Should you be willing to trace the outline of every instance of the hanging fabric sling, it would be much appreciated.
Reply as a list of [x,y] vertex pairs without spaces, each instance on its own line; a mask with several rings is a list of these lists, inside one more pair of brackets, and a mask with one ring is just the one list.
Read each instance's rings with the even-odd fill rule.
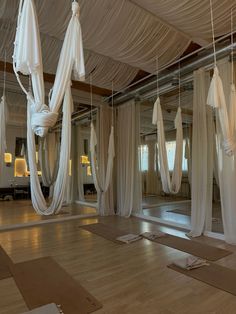
[[222,83],[217,66],[216,60],[215,39],[214,32],[213,15],[212,4],[211,0],[210,1],[211,15],[212,35],[213,39],[214,59],[214,73],[211,82],[208,94],[207,100],[207,104],[211,106],[217,110],[218,116],[223,138],[222,143],[222,147],[224,151],[228,156],[232,156],[236,148],[236,140],[235,136],[236,126],[236,94],[234,80],[234,73],[233,50],[233,41],[232,18],[232,10],[231,13],[231,39],[232,49],[231,53],[232,57],[231,64],[231,70],[232,79],[230,89],[230,95],[229,114],[228,114],[225,96]]
[[[20,0],[18,20],[13,59],[13,65],[16,77],[22,89],[27,96],[27,136],[32,204],[38,214],[47,215],[59,213],[61,209],[64,198],[69,169],[69,165],[71,138],[71,112],[72,108],[71,79],[72,70],[74,70],[74,74],[77,79],[84,79],[85,74],[83,52],[81,28],[78,17],[79,13],[79,4],[75,1],[72,2],[72,15],[65,36],[62,48],[56,73],[55,80],[48,107],[45,103],[43,71],[41,48],[38,23],[33,0]],[[52,201],[49,207],[44,198],[37,173],[37,168],[35,154],[36,149],[35,140],[35,134],[42,137],[46,136],[49,129],[54,126],[57,120],[58,114],[62,101],[63,101],[62,109],[63,113],[61,146],[58,173],[55,183]],[[18,72],[31,76],[33,95],[26,90],[21,82]]]
[[101,205],[101,201],[104,194],[108,189],[112,178],[113,165],[113,161],[115,156],[114,139],[114,128],[112,124],[109,138],[107,167],[106,169],[105,180],[102,181],[100,178],[98,168],[98,163],[96,155],[97,138],[95,130],[93,123],[91,123],[90,144],[91,161],[92,171],[93,178],[95,187],[98,194],[98,208],[102,213]]
[[169,194],[175,194],[179,192],[181,186],[182,176],[182,169],[183,147],[183,133],[182,124],[181,109],[179,105],[175,119],[176,137],[176,147],[174,167],[171,179],[169,169],[167,156],[165,136],[164,129],[163,119],[159,96],[154,105],[152,123],[157,125],[158,152],[159,159],[160,165],[160,170],[162,185],[164,192]]

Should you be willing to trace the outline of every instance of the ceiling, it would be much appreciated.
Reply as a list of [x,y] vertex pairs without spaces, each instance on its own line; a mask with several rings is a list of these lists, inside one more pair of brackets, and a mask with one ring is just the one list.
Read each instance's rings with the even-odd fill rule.
[[[212,41],[209,0],[79,0],[80,8],[80,19],[82,28],[86,71],[86,83],[89,83],[89,76],[92,72],[93,85],[98,88],[93,90],[97,94],[94,100],[95,105],[100,105],[102,97],[110,91],[113,81],[115,90],[120,90],[139,78],[156,71],[157,55],[159,66],[166,65],[177,59],[187,51],[191,51]],[[38,14],[41,39],[46,86],[46,92],[51,88],[53,81],[66,28],[71,15],[71,0],[35,0],[36,9]],[[0,92],[3,85],[3,77],[2,72],[5,53],[7,62],[12,63],[12,58],[19,0],[0,0]],[[212,0],[213,6],[215,37],[230,33],[230,12],[235,2],[234,0]],[[12,73],[7,73],[7,89],[10,106],[15,105],[15,110],[11,110],[12,120],[25,116],[25,101],[23,96],[13,96],[20,93],[18,85]],[[175,116],[178,94],[162,96],[163,113],[167,130],[173,128],[173,120]],[[88,85],[76,82],[73,86],[73,94],[78,112],[80,109],[77,104],[88,105],[90,101]],[[152,104],[147,102],[141,105],[141,125],[143,134],[151,133],[156,127],[151,126]],[[192,101],[192,91],[182,93],[181,106],[190,108]],[[183,120],[187,123],[191,120],[191,113],[185,111]],[[13,72],[8,65],[8,72]]]
[[[156,58],[158,54],[159,66],[167,64],[182,55],[192,41],[202,45],[211,41],[211,32],[209,0],[118,0],[78,0],[81,8],[80,19],[82,27],[86,69],[87,77],[92,73],[94,85],[111,90],[112,80],[116,91],[127,85],[138,75],[140,70],[150,73],[156,71]],[[35,0],[39,20],[45,73],[55,73],[64,34],[71,15],[71,0]],[[7,52],[7,61],[11,62],[19,0],[1,0],[0,5],[0,59],[4,60],[5,49]],[[215,35],[219,36],[230,31],[230,10],[235,0],[212,0],[214,12]]]

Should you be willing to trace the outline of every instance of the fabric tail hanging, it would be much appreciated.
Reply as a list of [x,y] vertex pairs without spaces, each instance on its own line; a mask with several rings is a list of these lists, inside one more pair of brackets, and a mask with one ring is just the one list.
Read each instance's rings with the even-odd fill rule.
[[[32,203],[37,213],[44,215],[48,215],[58,213],[61,209],[66,189],[66,184],[68,177],[68,173],[71,139],[71,112],[72,108],[71,83],[71,75],[73,70],[77,79],[84,79],[85,75],[81,29],[78,17],[79,13],[79,4],[75,1],[72,2],[72,15],[65,36],[62,48],[56,73],[55,80],[48,106],[44,103],[44,87],[42,58],[38,22],[33,0],[21,0],[19,10],[18,21],[13,59],[13,67],[18,81],[23,91],[26,93],[28,101],[27,114],[27,136],[30,173]],[[50,206],[48,207],[41,190],[39,179],[37,173],[37,167],[35,157],[35,134],[42,137],[46,136],[49,128],[54,126],[57,120],[58,113],[63,100],[63,107],[62,136],[60,152],[59,168],[55,184],[53,197]],[[31,76],[33,96],[27,92],[20,80],[18,72]]]
[[159,158],[160,166],[160,170],[162,185],[164,192],[167,193],[176,194],[180,190],[182,178],[182,170],[183,148],[183,133],[181,112],[181,108],[179,106],[178,108],[175,120],[176,136],[176,149],[174,165],[173,173],[171,179],[170,176],[167,156],[165,136],[163,118],[160,101],[159,96],[154,105],[152,123],[157,125],[158,154]]

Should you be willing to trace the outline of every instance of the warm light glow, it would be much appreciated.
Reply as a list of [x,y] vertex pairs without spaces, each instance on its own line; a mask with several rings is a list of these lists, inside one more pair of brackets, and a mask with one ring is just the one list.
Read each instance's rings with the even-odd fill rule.
[[72,161],[70,158],[69,163],[69,176],[73,175],[72,174]]
[[36,159],[36,163],[37,165],[39,160],[38,157],[38,151],[36,151],[36,156],[35,154]]
[[87,176],[91,176],[92,175],[91,170],[91,166],[87,166]]
[[83,155],[81,157],[80,155],[80,160],[81,164],[85,165],[90,164],[88,157],[89,156]]
[[12,163],[12,154],[10,153],[5,153],[4,155],[4,159],[5,163]]
[[22,177],[27,176],[27,164],[25,159],[23,158],[17,158],[15,159],[14,176],[17,177]]

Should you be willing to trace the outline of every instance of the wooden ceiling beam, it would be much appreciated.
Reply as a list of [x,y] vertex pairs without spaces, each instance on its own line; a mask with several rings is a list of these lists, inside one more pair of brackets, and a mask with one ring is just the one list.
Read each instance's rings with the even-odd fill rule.
[[[72,80],[72,88],[78,90],[90,93],[90,88],[89,84],[83,83],[85,82],[76,81]],[[101,96],[106,97],[111,95],[111,90],[106,89],[95,86],[93,86],[93,94],[96,94]],[[44,73],[44,81],[53,84],[55,79],[55,75],[54,74]],[[14,74],[14,72],[12,64],[7,62],[6,65],[6,72],[13,74]],[[2,61],[0,61],[0,71],[4,71],[4,62]]]

